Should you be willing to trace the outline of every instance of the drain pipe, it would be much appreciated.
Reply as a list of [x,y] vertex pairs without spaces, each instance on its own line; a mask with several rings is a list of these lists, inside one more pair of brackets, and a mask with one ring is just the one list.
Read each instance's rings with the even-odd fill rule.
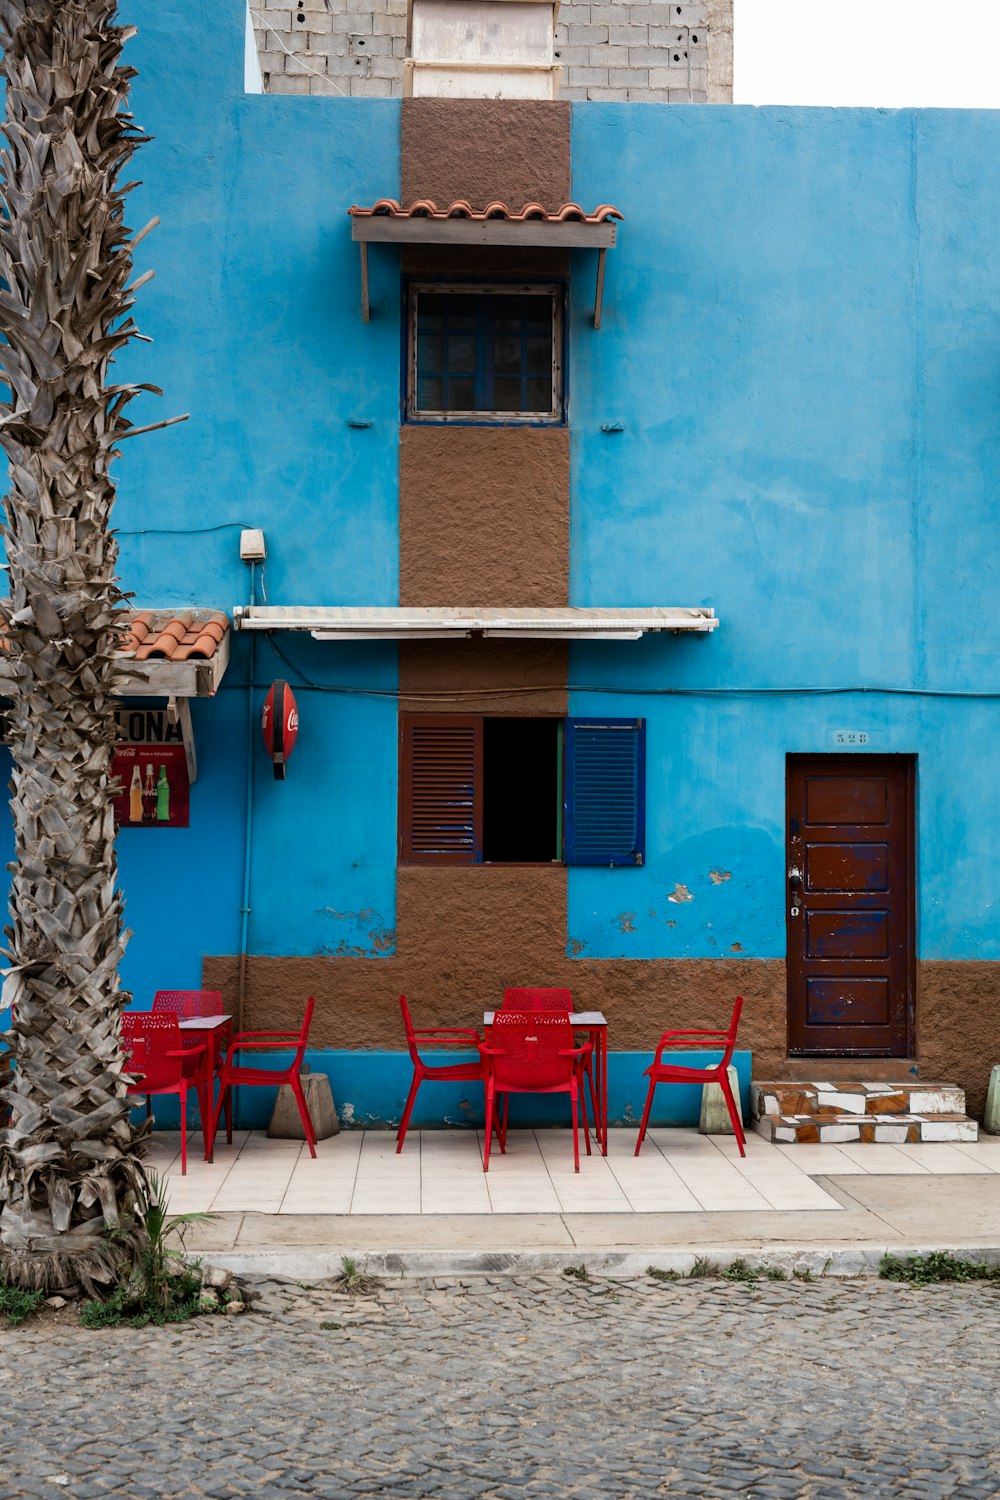
[[[253,833],[254,789],[253,761],[254,743],[254,721],[253,702],[256,660],[256,636],[250,631],[247,685],[247,714],[244,853],[242,897],[240,909],[241,921],[236,1010],[236,1031],[241,1033],[244,1029],[249,932]],[[250,574],[250,604],[256,603],[256,578],[257,558],[249,558]],[[241,1089],[238,1085],[234,1091],[233,1109],[235,1126],[239,1126]]]

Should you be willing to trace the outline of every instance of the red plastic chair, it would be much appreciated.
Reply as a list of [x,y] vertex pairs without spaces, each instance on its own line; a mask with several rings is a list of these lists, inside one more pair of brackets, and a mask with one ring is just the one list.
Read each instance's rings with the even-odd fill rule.
[[124,1012],[121,1019],[122,1048],[129,1056],[127,1093],[130,1098],[145,1098],[148,1118],[151,1096],[177,1094],[180,1104],[182,1175],[186,1174],[187,1153],[186,1124],[187,1090],[194,1086],[199,1102],[203,1133],[206,1138],[206,1158],[209,1154],[205,1119],[211,1117],[210,1102],[211,1075],[209,1070],[210,1054],[206,1045],[183,1047],[176,1014],[164,1012]]
[[587,1152],[591,1154],[585,1099],[580,1076],[580,1065],[591,1046],[574,1047],[572,1028],[568,1013],[551,1011],[502,1010],[494,1015],[489,1043],[480,1049],[487,1063],[484,1171],[488,1171],[492,1133],[497,1124],[496,1113],[497,1096],[502,1094],[504,1101],[503,1125],[498,1130],[501,1152],[505,1152],[507,1107],[510,1093],[569,1093],[571,1102],[575,1172],[579,1172],[578,1107],[581,1113]]
[[[656,1086],[661,1083],[688,1083],[703,1084],[717,1082],[721,1087],[741,1156],[745,1156],[745,1138],[739,1111],[729,1082],[727,1070],[730,1064],[735,1045],[743,998],[738,996],[735,1002],[728,1031],[666,1031],[660,1039],[652,1065],[644,1071],[650,1081],[635,1152],[638,1156],[645,1135]],[[661,1059],[665,1048],[676,1047],[689,1048],[693,1038],[701,1041],[712,1040],[723,1046],[723,1055],[719,1062],[706,1068],[664,1064]]]
[[[311,1157],[316,1157],[316,1137],[302,1087],[300,1075],[316,1000],[309,996],[301,1029],[298,1033],[272,1032],[238,1032],[233,1038],[219,1073],[220,1091],[212,1121],[212,1142],[225,1096],[232,1087],[241,1085],[275,1087],[288,1082],[295,1097]],[[291,1064],[281,1068],[272,1068],[247,1066],[235,1060],[241,1051],[287,1050],[294,1045],[295,1051]]]
[[[536,988],[505,988],[503,1003],[503,1010],[553,1011],[570,1013],[574,1010],[572,992],[567,988]],[[589,1086],[591,1103],[596,1128],[600,1119],[597,1104],[592,1065],[592,1048],[580,1061]]]
[[[223,1013],[222,992],[207,990],[161,990],[154,993],[153,1012],[171,1011],[181,1019],[203,1016],[217,1016]],[[212,1051],[212,1071],[215,1079],[221,1076],[224,1053],[231,1044],[232,1022],[227,1022],[226,1026],[211,1033],[209,1041]],[[225,1102],[227,1143],[232,1144],[232,1094],[230,1088],[222,1090]],[[182,1045],[186,1048],[202,1045],[197,1035],[181,1033]]]
[[400,995],[399,999],[409,1055],[414,1067],[414,1073],[396,1138],[396,1153],[401,1151],[409,1125],[419,1088],[423,1081],[485,1081],[486,1067],[480,1055],[475,1062],[427,1065],[420,1056],[419,1048],[421,1044],[436,1048],[458,1048],[466,1050],[480,1050],[481,1038],[478,1031],[473,1029],[438,1028],[415,1030],[405,995]]

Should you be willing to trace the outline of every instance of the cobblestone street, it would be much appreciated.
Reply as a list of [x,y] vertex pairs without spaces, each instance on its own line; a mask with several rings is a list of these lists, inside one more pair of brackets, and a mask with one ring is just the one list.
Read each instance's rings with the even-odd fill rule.
[[88,1331],[71,1322],[29,1323],[3,1334],[0,1358],[5,1413],[0,1494],[13,1497],[227,1497],[243,1495],[518,1500],[606,1500],[652,1496],[993,1496],[1000,1492],[1000,1417],[996,1365],[1000,1317],[1000,1290],[981,1284],[915,1289],[877,1281],[756,1282],[577,1279],[563,1275],[387,1282],[365,1297],[278,1281],[250,1284],[261,1295],[252,1314],[145,1330]]

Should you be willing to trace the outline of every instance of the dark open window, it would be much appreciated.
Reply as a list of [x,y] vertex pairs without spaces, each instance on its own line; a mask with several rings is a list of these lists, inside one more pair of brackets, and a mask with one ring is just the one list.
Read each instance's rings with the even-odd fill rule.
[[401,718],[400,805],[400,862],[464,864],[561,862],[584,865],[639,865],[644,859],[644,720],[527,718],[413,714]]
[[410,287],[407,410],[408,419],[422,421],[471,420],[557,422],[563,419],[562,340],[562,289],[555,285],[493,287],[416,285]]

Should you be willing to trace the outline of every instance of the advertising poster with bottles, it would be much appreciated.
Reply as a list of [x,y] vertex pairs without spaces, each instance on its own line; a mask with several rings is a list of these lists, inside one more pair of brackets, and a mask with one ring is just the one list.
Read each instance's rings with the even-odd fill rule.
[[123,709],[116,712],[119,740],[114,756],[113,772],[121,786],[114,800],[115,828],[173,828],[189,826],[189,776],[181,723],[171,723],[166,710]]

